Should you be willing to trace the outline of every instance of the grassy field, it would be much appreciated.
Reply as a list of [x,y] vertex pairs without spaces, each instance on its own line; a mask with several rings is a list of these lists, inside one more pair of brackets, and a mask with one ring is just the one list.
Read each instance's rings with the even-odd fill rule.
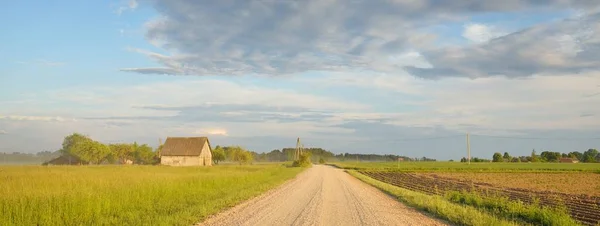
[[303,169],[297,168],[289,168],[280,164],[262,164],[247,166],[181,167],[155,166],[4,166],[0,167],[0,225],[189,225],[202,220],[207,216],[259,194],[282,183],[298,174]]
[[488,163],[472,163],[470,164],[459,162],[379,162],[336,162],[332,164],[344,169],[367,170],[409,171],[413,172],[426,171],[442,171],[446,172],[461,171],[468,171],[479,172],[483,171],[490,172],[507,172],[514,171],[516,172],[529,171],[533,172],[538,171],[570,171],[589,172],[600,173],[600,164],[592,163],[579,163],[575,164],[571,163]]

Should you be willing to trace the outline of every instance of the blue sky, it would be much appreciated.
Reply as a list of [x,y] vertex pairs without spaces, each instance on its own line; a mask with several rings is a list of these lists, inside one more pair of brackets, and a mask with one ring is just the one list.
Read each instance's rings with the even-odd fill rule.
[[240,1],[232,5],[222,2],[177,0],[123,1],[104,2],[55,1],[47,2],[20,1],[7,3],[0,10],[0,18],[4,23],[0,46],[0,152],[33,152],[58,149],[63,137],[73,132],[83,132],[102,142],[146,142],[154,145],[167,136],[209,136],[214,144],[245,146],[259,152],[295,145],[295,137],[302,137],[307,146],[319,146],[336,152],[388,153],[456,160],[464,155],[466,132],[473,134],[472,143],[474,156],[489,157],[496,151],[527,155],[533,148],[566,152],[599,147],[600,101],[600,54],[599,15],[594,1],[551,1],[515,0],[502,3],[495,1],[354,1],[350,5],[340,1]]

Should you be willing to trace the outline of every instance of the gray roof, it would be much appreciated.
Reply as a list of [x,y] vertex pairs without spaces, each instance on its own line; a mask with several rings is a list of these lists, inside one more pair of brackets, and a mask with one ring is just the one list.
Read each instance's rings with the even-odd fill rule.
[[209,149],[210,152],[210,144],[207,137],[167,137],[165,142],[161,151],[161,156],[196,156],[200,155],[203,147],[205,143],[208,143]]

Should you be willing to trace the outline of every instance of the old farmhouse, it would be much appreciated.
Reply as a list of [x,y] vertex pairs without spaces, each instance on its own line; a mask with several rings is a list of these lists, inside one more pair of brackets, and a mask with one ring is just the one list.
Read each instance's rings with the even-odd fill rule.
[[182,166],[212,166],[212,161],[211,147],[207,137],[167,137],[161,151],[161,165]]

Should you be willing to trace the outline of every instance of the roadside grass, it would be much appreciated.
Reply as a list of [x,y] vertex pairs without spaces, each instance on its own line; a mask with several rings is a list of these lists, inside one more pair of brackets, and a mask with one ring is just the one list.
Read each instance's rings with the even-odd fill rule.
[[201,221],[208,216],[260,194],[281,184],[285,181],[294,177],[304,169],[290,167],[285,164],[262,164],[246,166],[180,167],[158,166],[10,166],[0,167],[0,225],[190,225]]
[[527,224],[527,223],[537,225],[560,226],[581,225],[572,218],[571,218],[566,207],[552,208],[539,205],[539,203],[528,204],[518,201],[512,201],[505,197],[489,194],[485,196],[472,192],[460,191],[453,191],[446,194],[445,198],[450,201],[456,203],[475,207],[495,216],[499,216],[507,220],[516,221]]
[[481,211],[474,207],[453,203],[441,196],[431,196],[421,193],[412,191],[391,185],[374,179],[355,171],[348,170],[349,174],[395,197],[399,200],[408,205],[430,213],[440,218],[459,225],[484,225],[489,226],[512,225],[518,225],[515,221],[511,221],[499,218],[490,214]]
[[477,163],[473,163],[469,164],[460,162],[364,162],[349,161],[345,162],[336,162],[328,163],[344,169],[359,170],[381,170],[392,171],[415,172],[436,172],[440,171],[447,172],[461,172],[465,171],[470,172],[556,172],[600,172],[600,164],[594,163],[534,163],[497,163],[493,162]]

